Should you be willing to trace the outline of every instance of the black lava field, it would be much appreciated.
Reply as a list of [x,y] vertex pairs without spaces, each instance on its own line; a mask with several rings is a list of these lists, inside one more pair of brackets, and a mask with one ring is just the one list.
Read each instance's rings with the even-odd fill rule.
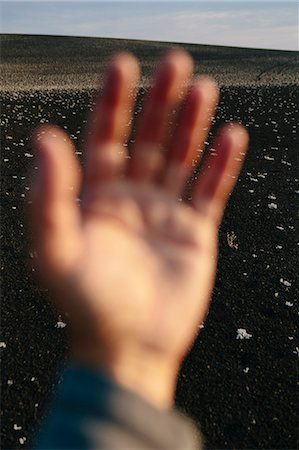
[[[193,418],[201,427],[208,449],[298,449],[296,428],[298,421],[295,410],[299,348],[296,339],[298,312],[296,308],[296,225],[299,188],[297,167],[298,143],[296,128],[298,117],[298,87],[295,83],[283,84],[247,85],[242,86],[221,85],[221,98],[209,142],[220,124],[232,120],[242,122],[250,133],[250,149],[239,180],[228,205],[219,236],[219,261],[217,279],[209,315],[182,367],[176,395],[177,406]],[[31,179],[38,165],[34,156],[29,134],[36,125],[49,122],[57,124],[68,131],[77,146],[77,155],[83,164],[84,132],[88,112],[93,103],[94,89],[52,91],[31,89],[31,91],[2,91],[1,96],[2,103],[1,122],[1,178],[2,188],[1,213],[2,335],[0,345],[2,360],[2,449],[30,448],[33,433],[38,427],[55,386],[55,381],[66,362],[68,351],[68,327],[57,313],[52,311],[46,292],[35,279],[30,262],[35,256],[31,249],[26,222]],[[142,109],[142,102],[147,89],[141,88],[138,96],[135,120]]]

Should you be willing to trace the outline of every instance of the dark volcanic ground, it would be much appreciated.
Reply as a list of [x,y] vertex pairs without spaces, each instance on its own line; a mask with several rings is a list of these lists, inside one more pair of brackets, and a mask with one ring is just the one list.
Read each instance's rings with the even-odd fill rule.
[[[298,100],[298,87],[291,84],[287,86],[233,87],[222,87],[222,95],[216,118],[214,131],[222,122],[232,120],[242,121],[248,128],[251,138],[249,153],[238,183],[230,201],[220,232],[220,255],[217,280],[211,308],[205,324],[182,368],[177,389],[177,405],[191,416],[199,423],[206,438],[206,447],[212,449],[294,449],[298,446],[296,428],[298,421],[295,411],[296,387],[299,349],[296,334],[295,322],[297,318],[295,283],[296,263],[296,212],[298,193],[298,181],[296,175]],[[53,388],[53,383],[67,357],[67,326],[63,328],[59,316],[51,311],[46,294],[39,286],[30,267],[31,253],[25,221],[31,176],[36,166],[29,138],[31,129],[40,122],[53,122],[65,128],[78,145],[78,153],[81,160],[82,138],[87,112],[92,102],[92,91],[44,92],[2,93],[2,150],[1,154],[2,208],[1,234],[2,246],[2,335],[0,345],[2,356],[2,449],[29,448],[33,431],[39,424]],[[145,92],[141,88],[138,102],[142,101]]]

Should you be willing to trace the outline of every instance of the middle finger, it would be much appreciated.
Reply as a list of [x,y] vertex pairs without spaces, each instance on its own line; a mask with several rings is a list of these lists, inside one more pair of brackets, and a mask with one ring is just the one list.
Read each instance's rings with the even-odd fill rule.
[[188,53],[181,49],[171,49],[163,59],[157,70],[154,80],[154,84],[145,102],[143,113],[140,120],[133,149],[130,171],[130,176],[136,180],[148,181],[155,178],[163,168],[165,155],[163,150],[167,148],[167,142],[169,138],[169,116],[178,106],[184,97],[188,87],[188,81],[192,75],[193,67],[193,62],[191,57]]

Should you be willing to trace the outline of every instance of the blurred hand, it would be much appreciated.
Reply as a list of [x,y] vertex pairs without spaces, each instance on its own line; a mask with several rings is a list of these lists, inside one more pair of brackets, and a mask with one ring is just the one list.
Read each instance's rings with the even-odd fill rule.
[[[39,165],[38,176],[32,187],[32,211],[31,216],[38,254],[37,269],[41,279],[48,285],[55,306],[62,312],[68,312],[72,339],[72,358],[102,369],[124,386],[138,393],[158,407],[165,408],[172,406],[179,367],[208,311],[216,271],[218,230],[227,201],[237,179],[248,144],[248,137],[244,128],[237,124],[226,125],[219,133],[195,184],[190,205],[177,201],[202,152],[219,95],[217,85],[208,77],[192,80],[193,63],[190,56],[181,49],[167,52],[154,75],[154,83],[146,99],[139,122],[131,159],[126,152],[140,71],[138,61],[129,52],[114,55],[108,66],[103,91],[99,95],[90,121],[83,175],[70,139],[63,130],[51,125],[41,126],[35,131],[35,143]],[[81,195],[81,204],[76,200]],[[176,117],[171,113],[179,111]]]

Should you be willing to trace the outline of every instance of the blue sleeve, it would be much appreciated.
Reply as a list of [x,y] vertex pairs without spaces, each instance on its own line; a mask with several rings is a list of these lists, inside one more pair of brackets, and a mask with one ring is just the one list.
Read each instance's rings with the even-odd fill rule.
[[37,437],[35,446],[36,450],[89,449],[105,450],[120,449],[140,450],[145,449],[167,449],[200,450],[202,446],[202,438],[200,433],[192,422],[177,411],[163,411],[159,410],[134,393],[121,387],[99,371],[79,364],[74,364],[65,370],[50,412]]

